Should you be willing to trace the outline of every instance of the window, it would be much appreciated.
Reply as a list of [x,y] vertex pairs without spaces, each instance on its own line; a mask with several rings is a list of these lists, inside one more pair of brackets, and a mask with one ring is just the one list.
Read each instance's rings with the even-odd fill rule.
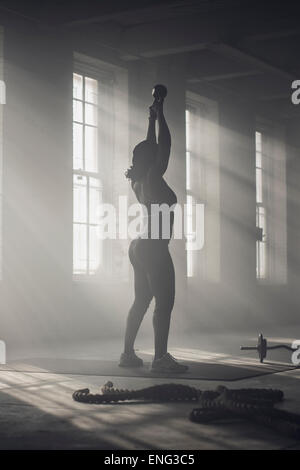
[[263,199],[263,184],[264,178],[262,164],[262,136],[261,132],[256,132],[256,222],[257,230],[256,253],[256,276],[259,280],[265,278],[266,274],[266,244],[267,240],[266,235],[266,210]]
[[192,144],[191,140],[193,133],[194,116],[193,112],[193,108],[187,106],[186,113],[186,182],[187,202],[186,200],[187,208],[187,215],[186,213],[187,221],[187,231],[186,235],[187,241],[187,277],[192,277],[194,272],[193,259],[193,252],[191,249],[191,245],[193,234],[193,201],[194,201],[191,189],[191,159],[193,155],[192,148]]
[[[186,99],[186,118],[185,122],[186,128],[186,200],[187,210],[186,217],[187,256],[186,260],[187,266],[187,277],[192,278],[196,277],[212,281],[218,281],[220,266],[219,189],[218,109],[217,104],[213,101],[188,91]],[[191,250],[193,236],[196,228],[195,223],[196,204],[203,204],[204,208],[204,247],[200,250]]]
[[271,123],[260,122],[259,127],[255,134],[256,148],[256,228],[257,232],[256,249],[256,276],[258,280],[265,280],[277,283],[286,283],[286,277],[286,164],[285,138],[283,129],[278,125]]
[[5,84],[3,80],[4,76],[4,67],[3,48],[4,30],[0,26],[0,279],[2,279],[3,271],[3,267],[2,258],[3,254],[2,249],[2,232],[3,234],[2,227],[2,208],[3,186],[2,188],[3,183],[2,179],[3,171],[3,107],[6,101],[6,91]]
[[73,95],[73,275],[75,279],[90,279],[97,276],[102,279],[112,277],[125,281],[128,275],[127,248],[127,240],[104,240],[99,236],[102,230],[100,212],[102,203],[111,204],[117,209],[120,196],[128,194],[128,183],[123,173],[128,167],[128,82],[127,71],[121,68],[84,55],[76,52],[74,56]]
[[94,275],[102,261],[102,246],[99,235],[100,228],[97,215],[102,198],[102,182],[99,170],[98,145],[99,134],[98,123],[98,113],[99,81],[74,72],[73,79],[73,274],[78,275]]

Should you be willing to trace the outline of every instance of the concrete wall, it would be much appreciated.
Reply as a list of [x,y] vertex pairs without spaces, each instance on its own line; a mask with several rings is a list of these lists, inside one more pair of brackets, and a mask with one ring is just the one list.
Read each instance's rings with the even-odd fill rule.
[[5,81],[7,85],[7,103],[4,108],[4,160],[3,171],[4,193],[3,222],[4,270],[1,285],[1,329],[6,340],[12,338],[18,340],[35,338],[39,335],[45,338],[60,334],[67,328],[70,311],[64,307],[71,296],[71,285],[69,268],[72,264],[72,142],[71,111],[72,83],[69,77],[73,58],[59,37],[51,37],[46,34],[37,35],[28,30],[17,31],[8,28],[5,32]]

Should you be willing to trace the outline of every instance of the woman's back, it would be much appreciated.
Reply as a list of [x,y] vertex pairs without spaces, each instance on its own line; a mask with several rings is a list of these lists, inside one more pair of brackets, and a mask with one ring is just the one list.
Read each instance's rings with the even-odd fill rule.
[[177,198],[175,193],[170,187],[162,176],[158,175],[153,175],[150,168],[150,170],[146,176],[142,181],[136,182],[133,185],[133,190],[139,202],[144,205],[149,209],[150,209],[151,204],[166,204],[171,207],[173,205],[177,203]]
[[[161,175],[156,175],[155,179],[151,175],[147,175],[147,177],[143,180],[134,184],[133,189],[139,202],[145,206],[147,211],[146,218],[147,216],[147,227],[145,228],[149,238],[155,238],[169,240],[172,235],[174,220],[174,213],[173,206],[177,203],[177,199],[176,195]],[[168,217],[167,224],[163,222],[164,212],[155,210],[153,209],[154,205],[159,206],[165,204],[173,209],[164,216]],[[154,223],[156,227],[152,227]]]

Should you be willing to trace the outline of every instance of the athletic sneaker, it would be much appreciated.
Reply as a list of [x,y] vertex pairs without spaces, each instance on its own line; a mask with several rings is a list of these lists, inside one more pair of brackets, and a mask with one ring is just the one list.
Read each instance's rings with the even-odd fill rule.
[[126,367],[130,368],[137,367],[143,367],[143,360],[136,355],[134,351],[130,352],[132,353],[122,353],[120,358],[119,367]]
[[174,357],[171,354],[167,353],[161,358],[156,360],[153,360],[152,365],[151,372],[156,373],[156,372],[163,373],[183,373],[187,371],[188,370],[188,366],[178,363]]

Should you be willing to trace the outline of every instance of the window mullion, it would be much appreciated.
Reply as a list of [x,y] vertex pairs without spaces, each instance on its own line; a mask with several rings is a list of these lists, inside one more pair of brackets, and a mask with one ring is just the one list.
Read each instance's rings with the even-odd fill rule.
[[90,209],[89,211],[90,205],[90,177],[87,177],[87,273],[89,276],[90,272]]

